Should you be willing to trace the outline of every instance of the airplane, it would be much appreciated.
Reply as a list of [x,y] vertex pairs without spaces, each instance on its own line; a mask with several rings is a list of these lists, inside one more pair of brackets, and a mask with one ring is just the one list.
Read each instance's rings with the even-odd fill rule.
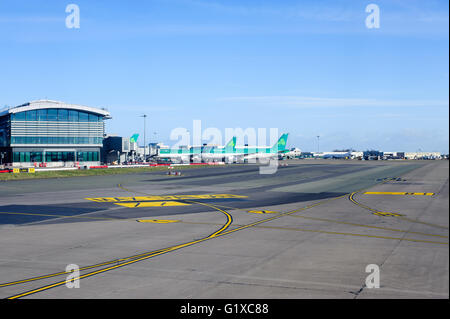
[[131,139],[130,137],[130,142],[132,143],[136,143],[139,136],[139,134],[135,133],[137,134],[132,135]]
[[168,159],[172,161],[185,163],[192,162],[201,162],[216,161],[218,160],[229,163],[242,162],[247,162],[250,160],[273,158],[278,157],[280,154],[288,152],[286,146],[288,134],[283,134],[275,144],[271,147],[236,147],[236,137],[234,137],[223,147],[212,146],[192,147],[189,148],[183,147],[177,150],[167,149],[160,149],[156,159],[166,160]]
[[189,147],[181,147],[178,149],[159,149],[159,153],[156,157],[159,159],[170,160],[174,162],[188,163],[191,162],[201,162],[203,158],[203,160],[210,160],[221,159],[224,157],[221,155],[227,155],[233,153],[233,150],[235,150],[236,141],[236,137],[233,137],[224,147],[210,146],[196,146],[188,148]]
[[[202,149],[197,149],[198,153],[192,159],[197,162],[204,161],[216,161],[220,160],[230,162],[235,162],[234,154],[236,151],[236,138],[235,136],[223,147],[210,146],[206,145],[201,148]],[[196,148],[192,149],[195,153]]]
[[346,152],[346,153],[326,154],[323,155],[323,159],[349,159],[351,158],[351,154],[350,152]]
[[281,155],[290,151],[286,148],[288,133],[284,133],[279,139],[272,147],[249,147],[247,146],[238,148],[236,151],[238,157],[245,162],[249,161],[249,160],[277,158]]

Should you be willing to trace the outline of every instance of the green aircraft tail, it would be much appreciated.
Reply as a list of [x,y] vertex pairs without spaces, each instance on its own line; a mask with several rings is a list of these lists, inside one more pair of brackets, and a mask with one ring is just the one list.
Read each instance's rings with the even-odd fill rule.
[[130,138],[130,142],[132,143],[136,143],[139,136],[139,134],[135,134],[131,136],[133,137]]
[[276,152],[281,152],[285,150],[287,142],[288,134],[287,132],[280,137],[278,141],[271,149],[271,151]]
[[234,136],[228,143],[225,147],[226,152],[227,151],[231,151],[235,150],[236,146],[236,137]]

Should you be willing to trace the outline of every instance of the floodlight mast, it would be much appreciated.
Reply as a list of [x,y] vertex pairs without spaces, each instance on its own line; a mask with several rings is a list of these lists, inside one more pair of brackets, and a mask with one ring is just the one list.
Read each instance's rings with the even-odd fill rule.
[[142,114],[144,115],[139,116],[144,118],[144,162],[146,162],[146,119],[147,115],[146,114]]

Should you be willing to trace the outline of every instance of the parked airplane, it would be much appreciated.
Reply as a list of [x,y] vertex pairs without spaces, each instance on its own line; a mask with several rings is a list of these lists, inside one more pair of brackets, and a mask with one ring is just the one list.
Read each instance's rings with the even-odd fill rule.
[[139,136],[140,135],[136,133],[135,135],[134,133],[130,139],[131,144],[132,143],[136,143]]
[[160,149],[156,159],[165,160],[170,160],[174,162],[197,162],[220,161],[231,163],[238,162],[245,162],[253,159],[254,160],[262,158],[273,158],[277,157],[281,154],[287,152],[286,147],[288,134],[283,134],[277,142],[271,147],[236,147],[236,137],[233,137],[226,146],[222,147],[213,146],[189,147],[182,147],[176,150],[170,149]]
[[210,161],[222,159],[235,151],[236,137],[233,137],[224,147],[210,146],[205,145],[203,146],[183,147],[183,146],[178,149],[159,149],[159,152],[156,159],[165,160],[169,160],[173,162],[185,162],[183,163],[195,162]]
[[325,159],[350,159],[351,157],[351,152],[341,153],[336,153],[338,152],[334,153],[324,154],[323,157]]
[[288,133],[284,133],[279,139],[276,144],[271,147],[249,147],[247,146],[238,148],[236,151],[237,156],[244,161],[259,159],[278,158],[278,156],[289,151],[286,147],[288,135]]

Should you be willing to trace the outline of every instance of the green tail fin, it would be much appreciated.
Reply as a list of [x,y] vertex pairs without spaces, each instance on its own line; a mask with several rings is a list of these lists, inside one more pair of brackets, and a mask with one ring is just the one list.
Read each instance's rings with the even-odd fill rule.
[[287,141],[288,135],[288,133],[286,133],[281,136],[276,144],[272,147],[272,151],[277,152],[284,151],[286,148]]
[[234,150],[236,146],[236,138],[235,136],[233,137],[232,138],[225,147],[226,150]]
[[130,138],[130,142],[134,143],[138,141],[137,140],[139,136],[139,134],[135,134],[131,136],[133,137]]

